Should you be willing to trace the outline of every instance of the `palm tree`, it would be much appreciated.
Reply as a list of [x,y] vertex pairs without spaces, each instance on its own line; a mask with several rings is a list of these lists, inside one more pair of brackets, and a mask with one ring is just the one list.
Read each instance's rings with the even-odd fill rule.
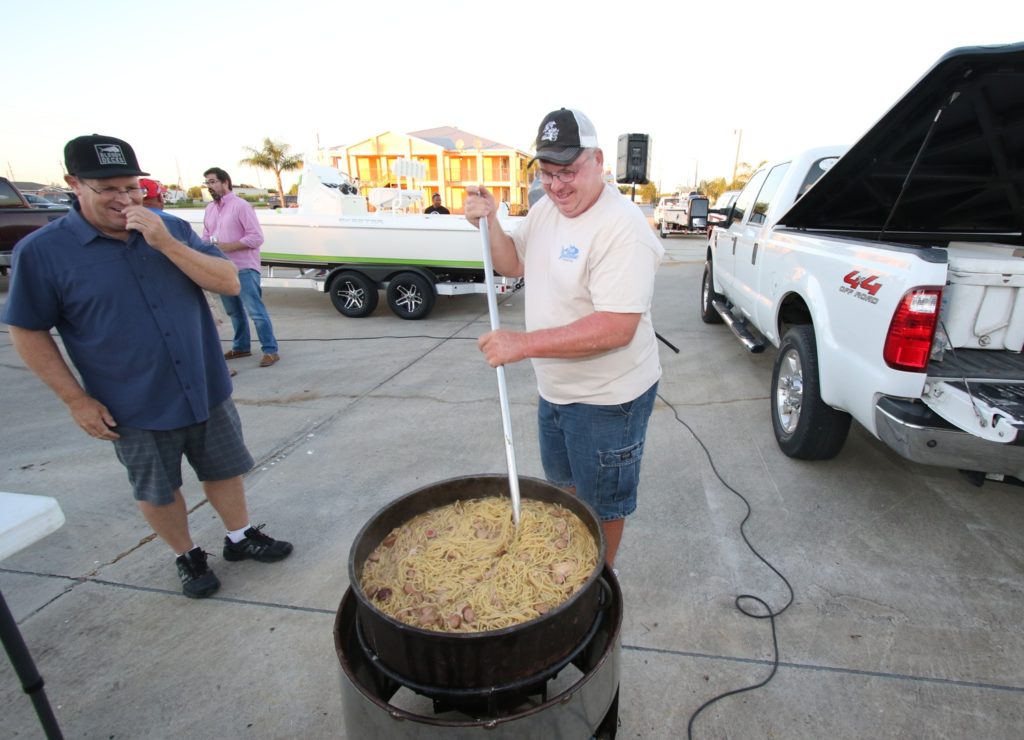
[[290,144],[275,142],[268,137],[264,139],[261,150],[250,147],[243,148],[250,155],[240,160],[239,164],[273,171],[277,180],[277,189],[281,199],[281,207],[285,206],[284,191],[281,178],[281,172],[300,169],[303,165],[302,155],[289,155]]

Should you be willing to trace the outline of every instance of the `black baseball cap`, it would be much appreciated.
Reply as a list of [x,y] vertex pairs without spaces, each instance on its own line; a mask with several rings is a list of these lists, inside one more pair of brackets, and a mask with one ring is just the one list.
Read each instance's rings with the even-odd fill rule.
[[65,165],[69,174],[80,178],[100,179],[127,176],[144,176],[150,174],[140,169],[134,150],[127,142],[114,137],[96,134],[77,137],[68,142],[64,148]]
[[572,109],[561,108],[546,115],[538,129],[535,156],[528,165],[538,160],[560,164],[568,164],[574,161],[584,149],[599,147],[596,130],[593,124],[582,112]]

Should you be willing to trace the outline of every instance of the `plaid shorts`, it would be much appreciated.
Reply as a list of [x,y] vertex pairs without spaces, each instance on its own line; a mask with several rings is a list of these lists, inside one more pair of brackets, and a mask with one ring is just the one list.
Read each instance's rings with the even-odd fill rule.
[[174,501],[174,494],[182,485],[181,463],[183,454],[201,481],[219,481],[242,475],[252,468],[254,461],[244,443],[239,416],[232,400],[228,399],[212,409],[208,421],[172,430],[148,430],[119,426],[115,430],[121,437],[113,442],[118,458],[125,467],[136,499],[155,505],[168,505]]

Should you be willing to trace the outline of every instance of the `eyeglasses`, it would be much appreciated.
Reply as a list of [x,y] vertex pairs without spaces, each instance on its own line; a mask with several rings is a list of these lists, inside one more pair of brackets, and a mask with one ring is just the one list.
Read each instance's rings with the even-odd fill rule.
[[221,180],[213,179],[209,179],[205,180],[205,185],[214,185],[218,184]]
[[121,189],[113,187],[108,187],[100,189],[95,188],[84,181],[79,180],[79,182],[87,187],[105,200],[111,200],[119,196],[124,195],[131,197],[144,195],[147,189],[139,186],[129,187]]
[[[543,184],[551,184],[556,179],[563,183],[569,183],[573,181],[579,173],[580,169],[572,170],[562,170],[553,173],[539,168],[539,178]],[[584,164],[590,159],[592,155],[588,155],[580,164]]]

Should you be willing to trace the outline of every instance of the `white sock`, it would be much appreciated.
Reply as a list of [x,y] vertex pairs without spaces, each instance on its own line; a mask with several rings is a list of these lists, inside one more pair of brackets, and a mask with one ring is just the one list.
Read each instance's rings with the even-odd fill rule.
[[245,532],[250,528],[250,524],[247,523],[243,528],[227,532],[227,536],[232,543],[237,543],[245,539]]
[[198,546],[193,545],[193,546],[184,552],[182,553],[176,553],[176,558],[199,549]]

